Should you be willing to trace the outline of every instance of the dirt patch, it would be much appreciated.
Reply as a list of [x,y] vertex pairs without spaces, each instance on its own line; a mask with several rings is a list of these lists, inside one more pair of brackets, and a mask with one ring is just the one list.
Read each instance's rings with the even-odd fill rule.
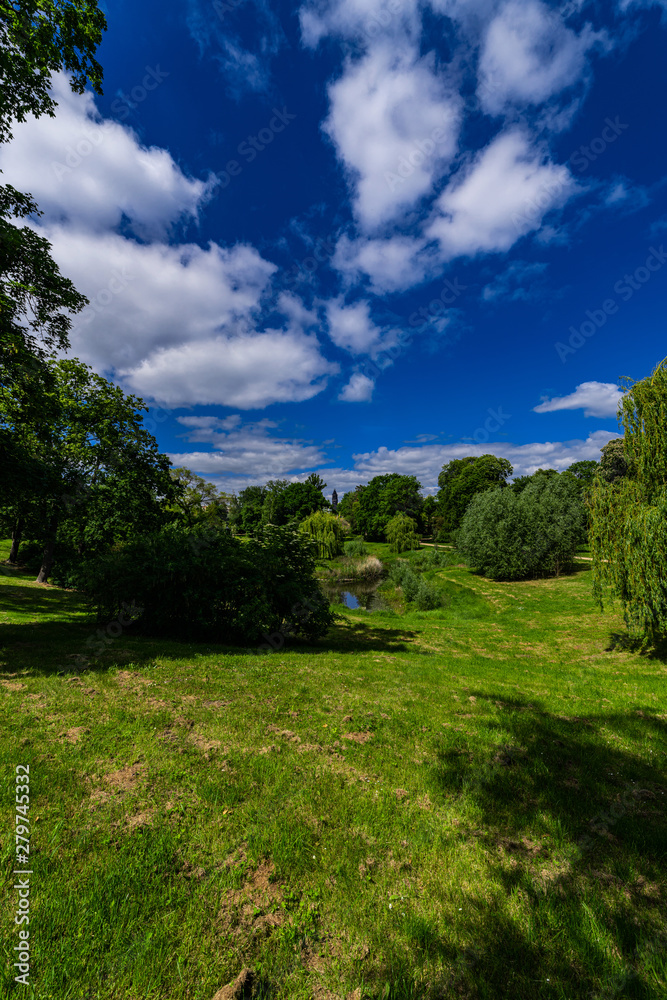
[[17,681],[1,680],[0,684],[7,689],[15,691],[25,689],[27,685],[21,682]]
[[[135,829],[151,825],[154,815],[154,810],[145,810],[127,817],[122,824],[126,830],[131,831]],[[115,825],[121,825],[121,822]]]
[[59,738],[64,739],[73,744],[78,743],[82,736],[90,732],[90,729],[83,727],[72,727],[67,731],[59,735]]
[[217,991],[212,1000],[251,1000],[255,978],[253,971],[249,968],[244,968],[233,983],[223,987]]
[[154,681],[139,674],[125,670],[121,670],[116,675],[117,682],[120,686],[125,687],[136,685],[145,686],[154,686],[155,682]]
[[[272,862],[264,860],[252,871],[247,873],[242,888],[226,893],[217,918],[223,932],[241,937],[267,937],[276,928],[283,924],[285,915],[281,905],[283,897],[281,885],[274,880],[275,868]],[[243,846],[226,860],[225,866],[229,867],[245,862],[245,851]]]
[[355,742],[359,744],[365,744],[375,735],[371,732],[367,731],[365,732],[349,733],[341,735],[343,739]]
[[202,702],[202,705],[209,708],[221,708],[232,704],[232,701],[218,700],[210,700]]

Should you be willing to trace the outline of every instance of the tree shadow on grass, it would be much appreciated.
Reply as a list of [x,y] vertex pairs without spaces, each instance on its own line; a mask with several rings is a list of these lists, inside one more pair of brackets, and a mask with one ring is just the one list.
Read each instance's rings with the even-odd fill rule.
[[645,640],[632,635],[628,632],[610,632],[609,645],[605,651],[609,652],[620,651],[634,653],[648,660],[656,660],[663,663],[667,662],[667,637],[648,645]]
[[[458,831],[461,842],[476,842],[484,853],[487,875],[502,892],[492,903],[470,891],[466,906],[481,958],[465,973],[474,997],[542,997],[657,998],[667,996],[667,932],[665,928],[667,835],[667,723],[647,709],[584,718],[555,715],[522,701],[475,691],[476,699],[502,702],[502,717],[484,721],[474,736],[449,730],[441,737],[429,779],[431,797],[443,803],[459,797],[472,807],[477,827]],[[530,912],[530,920],[518,918],[512,901]],[[627,746],[654,751],[640,757]]]
[[[25,606],[32,614],[45,616],[46,620],[0,625],[0,662],[5,673],[44,675],[84,671],[104,672],[111,667],[128,665],[143,667],[153,664],[156,659],[169,660],[193,659],[199,656],[235,657],[252,655],[254,661],[291,653],[315,656],[330,653],[349,653],[374,651],[392,653],[407,652],[419,633],[403,628],[374,627],[370,622],[350,622],[334,626],[326,637],[316,643],[300,639],[274,640],[275,651],[270,650],[267,643],[243,646],[208,641],[190,642],[136,634],[131,625],[118,636],[109,636],[103,624],[98,624],[93,614],[85,617],[86,606],[80,594],[66,594],[71,600],[64,606],[62,591],[31,590]],[[2,591],[9,589],[26,593],[26,588],[1,588],[0,593],[0,616],[5,609],[15,612],[22,607],[20,601],[7,600]],[[101,635],[103,645],[100,654],[94,653]]]

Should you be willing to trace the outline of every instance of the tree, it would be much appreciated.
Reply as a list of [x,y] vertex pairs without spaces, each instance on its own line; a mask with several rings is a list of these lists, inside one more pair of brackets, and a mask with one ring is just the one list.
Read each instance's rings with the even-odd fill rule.
[[438,506],[435,497],[431,496],[427,496],[424,500],[422,507],[422,517],[425,531],[428,535],[434,533],[438,516]]
[[360,529],[358,528],[356,515],[361,497],[366,487],[362,485],[358,485],[354,491],[350,491],[342,496],[339,501],[337,511],[343,517],[349,522],[353,533],[358,533]]
[[599,466],[599,472],[602,479],[608,483],[613,483],[629,474],[630,470],[625,448],[625,443],[623,438],[617,438],[609,441],[601,450],[601,458]]
[[319,558],[324,559],[333,559],[343,551],[343,543],[347,532],[346,523],[342,518],[323,510],[318,510],[301,522],[300,530],[311,538],[316,545]]
[[223,522],[227,520],[228,514],[228,504],[231,499],[219,491],[212,483],[208,482],[185,467],[170,468],[170,476],[184,488],[176,500],[175,507],[182,515],[185,523],[188,527],[193,527],[197,521],[214,519]]
[[467,508],[475,495],[493,488],[505,487],[513,469],[508,460],[491,455],[484,455],[479,457],[472,456],[453,460],[443,467],[438,477],[439,490],[437,500],[443,521],[442,528],[443,533],[451,533],[459,528]]
[[417,524],[414,519],[402,513],[398,513],[387,524],[385,528],[385,535],[390,545],[390,551],[394,553],[400,553],[411,550],[420,548],[420,541],[417,531]]
[[43,552],[38,582],[48,581],[59,544],[81,559],[85,554],[98,552],[137,531],[155,529],[169,518],[167,507],[179,494],[181,488],[169,475],[170,461],[158,451],[157,441],[142,427],[144,404],[140,398],[129,396],[76,359],[46,363],[50,389],[38,414],[29,399],[11,392],[0,396],[0,423],[20,444],[33,468],[40,473],[30,481],[24,477],[22,489],[10,496],[9,513],[24,524],[26,536],[41,542]]
[[540,477],[552,477],[558,475],[557,471],[553,469],[538,469],[533,474],[517,477],[508,485],[516,494],[520,494],[526,487],[535,481]]
[[374,477],[360,494],[354,515],[355,528],[368,539],[381,540],[384,536],[386,526],[395,514],[403,513],[413,518],[419,526],[421,519],[421,510],[424,502],[420,492],[421,486],[416,477],[393,473]]
[[644,642],[661,640],[667,630],[667,448],[667,358],[654,369],[651,375],[639,381],[624,379],[624,394],[619,405],[619,418],[625,433],[623,455],[616,439],[603,449],[602,471],[594,485],[589,503],[591,523],[591,548],[593,559],[594,593],[602,608],[606,595],[620,599],[630,633],[642,638]]
[[584,490],[591,486],[600,468],[600,463],[593,460],[584,460],[573,463],[565,471],[573,476],[581,483]]
[[[321,492],[321,488],[310,476],[305,482],[291,483],[279,492],[271,504],[271,516],[270,523],[281,525],[302,521],[317,510],[322,510],[330,506],[328,502]],[[322,488],[327,485],[315,477],[322,484]]]
[[246,488],[239,493],[236,504],[236,522],[245,534],[253,536],[258,533],[261,528],[263,507],[266,496],[266,489],[261,486],[253,485]]
[[[54,115],[56,106],[50,90],[53,72],[69,72],[71,88],[81,94],[88,83],[101,94],[102,69],[93,56],[107,26],[104,15],[93,0],[28,0],[19,4],[0,0],[0,143],[10,140],[13,121],[24,121],[27,115]],[[50,255],[50,244],[28,227],[15,227],[8,219],[40,214],[33,199],[8,185],[0,186],[0,384],[11,385],[24,367],[43,357],[45,351],[67,348],[71,318],[65,314],[78,312],[87,302],[62,275]]]
[[457,539],[458,548],[469,558],[472,567],[492,579],[516,580],[560,574],[573,566],[578,546],[585,537],[586,517],[578,486],[573,476],[556,474],[555,476],[538,476],[519,493],[509,489],[490,489],[475,495],[466,512]]

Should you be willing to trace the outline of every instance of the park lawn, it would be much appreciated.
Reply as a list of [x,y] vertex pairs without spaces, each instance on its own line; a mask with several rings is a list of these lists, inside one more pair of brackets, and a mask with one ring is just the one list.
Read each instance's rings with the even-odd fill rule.
[[[663,658],[628,651],[619,614],[598,612],[591,598],[589,562],[569,577],[517,584],[492,583],[458,565],[427,574],[448,593],[448,607],[428,613],[348,611],[326,640],[314,646],[294,645],[262,655],[228,647],[186,645],[119,635],[81,677],[70,668],[97,628],[79,594],[35,585],[23,572],[0,566],[0,750],[4,787],[1,801],[0,986],[1,997],[208,1000],[247,967],[254,972],[254,996],[283,1000],[458,998],[526,1000],[667,997],[666,848],[667,669]],[[13,887],[14,770],[19,763],[31,767],[31,988],[12,982],[17,894]]]

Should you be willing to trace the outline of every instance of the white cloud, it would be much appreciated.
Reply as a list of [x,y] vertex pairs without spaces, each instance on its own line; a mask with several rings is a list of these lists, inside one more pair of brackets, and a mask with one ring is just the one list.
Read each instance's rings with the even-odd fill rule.
[[511,130],[496,137],[461,174],[454,178],[437,201],[438,213],[427,229],[427,235],[440,241],[441,251],[446,259],[485,252],[506,251],[523,236],[541,226],[542,219],[549,211],[563,206],[577,188],[567,168],[550,162],[541,151],[533,147],[526,134],[519,130]]
[[529,262],[518,260],[510,263],[506,270],[497,275],[491,283],[484,287],[482,294],[482,299],[487,302],[492,302],[500,299],[504,301],[527,301],[539,297],[543,291],[543,278],[548,264],[539,262]]
[[372,397],[375,386],[375,382],[367,376],[361,373],[354,373],[351,377],[349,382],[340,392],[338,399],[345,402],[370,402]]
[[370,290],[377,294],[401,291],[417,286],[433,274],[437,263],[432,252],[428,250],[423,239],[397,235],[386,239],[351,239],[344,234],[338,241],[332,263],[351,283],[363,276],[370,278]]
[[297,330],[268,330],[260,333],[221,335],[155,351],[134,368],[121,373],[132,390],[143,396],[147,396],[168,407],[216,404],[244,409],[262,408],[272,403],[302,401],[313,397],[325,387],[327,376],[338,372],[339,366],[326,360],[320,352],[320,346],[315,336],[308,336]]
[[538,0],[509,0],[489,25],[482,46],[480,58],[478,95],[484,110],[495,115],[503,113],[512,102],[519,105],[540,104],[576,83],[584,76],[587,68],[586,53],[600,38],[587,25],[579,36],[565,25],[558,11],[552,10]]
[[616,417],[619,402],[623,395],[622,391],[616,384],[591,381],[577,385],[575,392],[563,397],[556,397],[550,400],[546,400],[534,408],[534,412],[543,413],[566,410],[584,409],[584,417]]
[[31,117],[14,127],[14,140],[0,149],[0,165],[6,182],[32,193],[48,221],[61,221],[98,232],[117,227],[125,216],[136,232],[143,237],[160,235],[183,216],[195,217],[212,190],[213,182],[204,182],[186,177],[166,149],[144,147],[130,128],[99,116],[92,93],[73,94],[63,73],[54,76],[53,95],[58,103],[56,117]]
[[[188,442],[209,444],[213,450],[172,453],[170,457],[174,465],[182,465],[204,475],[242,476],[247,480],[240,483],[240,489],[252,482],[264,483],[271,478],[286,478],[296,470],[310,469],[322,463],[326,459],[320,447],[310,442],[297,439],[271,435],[271,431],[276,428],[275,422],[264,420],[244,424],[240,416],[236,414],[226,418],[206,417],[178,417],[178,422],[187,429]],[[238,488],[239,484],[227,479],[232,488]]]
[[370,317],[370,309],[368,301],[362,301],[349,305],[345,305],[340,297],[327,303],[326,308],[329,336],[335,345],[353,355],[372,353],[381,341],[381,331],[373,322]]
[[91,304],[75,319],[71,338],[72,352],[101,371],[134,367],[159,347],[170,347],[212,337],[223,327],[235,328],[251,321],[258,311],[261,297],[268,289],[276,266],[263,259],[254,248],[241,244],[228,249],[211,243],[206,250],[195,244],[168,245],[163,243],[141,244],[113,233],[99,234],[58,226],[41,230],[52,244],[54,256],[62,270],[90,300]]
[[333,140],[340,158],[347,168],[355,192],[353,207],[360,224],[367,230],[372,230],[397,217],[431,191],[435,179],[441,175],[455,153],[459,126],[460,100],[447,86],[443,78],[435,73],[430,58],[417,59],[411,51],[383,44],[374,47],[361,59],[347,62],[343,74],[329,89],[331,111],[323,127]]
[[514,468],[514,476],[533,473],[539,468],[555,468],[560,472],[576,461],[591,459],[599,461],[601,448],[619,433],[600,430],[592,433],[584,440],[579,439],[563,442],[536,442],[523,445],[491,441],[480,444],[462,443],[447,445],[425,445],[421,447],[406,446],[396,449],[380,448],[372,452],[354,455],[355,468],[347,472],[350,481],[357,475],[355,484],[366,482],[374,476],[391,472],[416,475],[425,488],[436,486],[438,474],[444,464],[454,459],[472,455],[492,454],[509,459]]
[[394,35],[404,43],[407,36],[415,36],[420,26],[419,7],[413,0],[330,0],[320,0],[303,6],[299,13],[303,44],[309,48],[316,48],[322,39],[328,35],[355,39],[368,44],[381,36]]

